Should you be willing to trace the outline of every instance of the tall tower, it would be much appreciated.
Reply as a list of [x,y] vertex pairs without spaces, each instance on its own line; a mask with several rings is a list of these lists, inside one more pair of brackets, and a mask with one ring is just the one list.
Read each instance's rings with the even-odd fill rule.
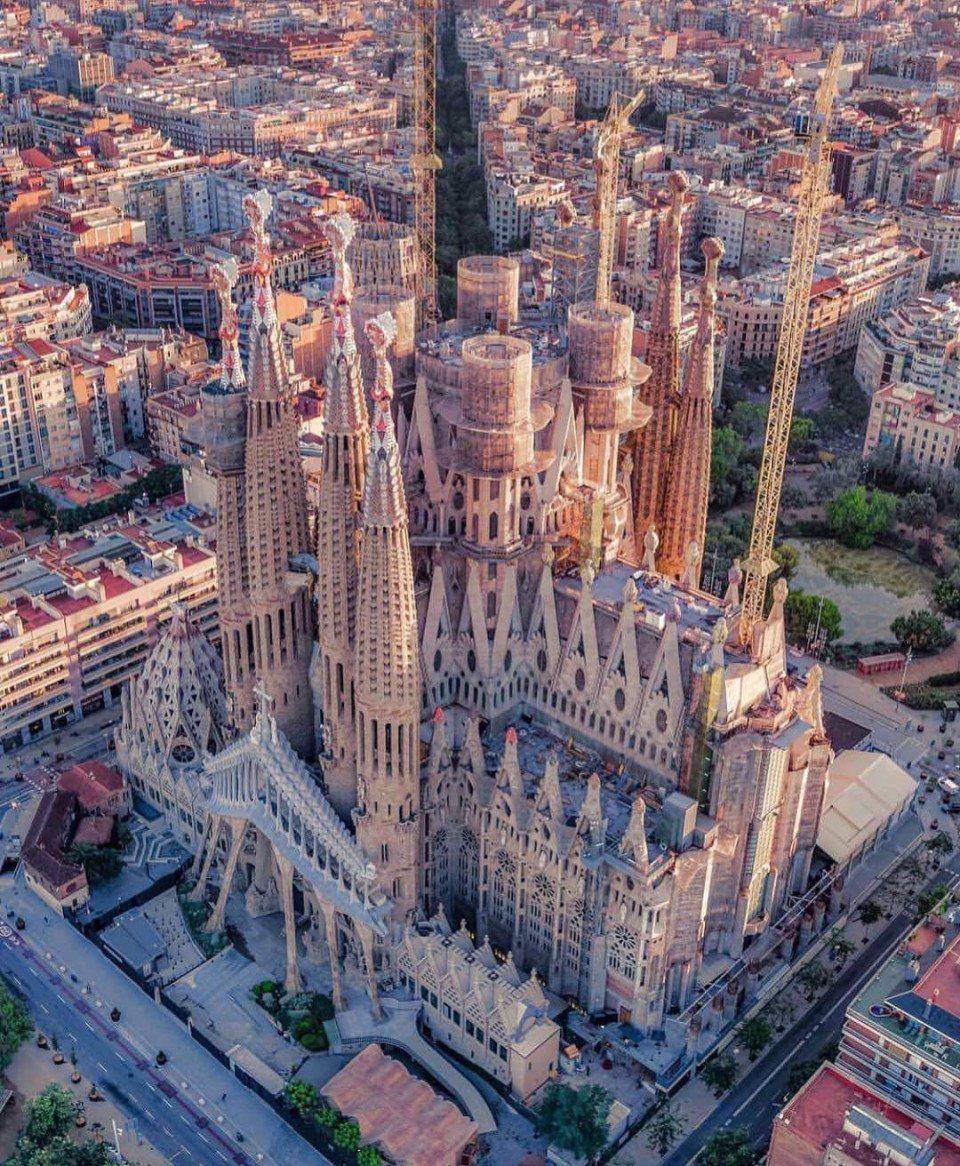
[[363,502],[363,526],[356,639],[357,773],[357,806],[355,817],[358,840],[378,870],[381,884],[395,902],[398,923],[417,906],[419,895],[419,711],[421,698],[417,617],[405,495],[399,449],[392,416],[393,374],[386,353],[395,333],[394,317],[385,313],[367,322],[366,331],[376,358],[377,377],[373,392],[374,412]]
[[353,281],[346,255],[356,227],[348,214],[337,214],[324,225],[334,254],[336,275],[333,295],[334,335],[325,375],[326,399],[323,469],[319,491],[317,523],[317,555],[323,568],[318,587],[318,648],[312,681],[321,711],[325,780],[330,801],[346,822],[357,803],[354,724],[355,720],[354,675],[361,502],[363,494],[368,442],[368,417],[351,312]]
[[[305,491],[295,418],[288,392],[288,374],[280,337],[271,280],[273,262],[266,222],[272,199],[263,190],[244,199],[244,208],[250,220],[254,239],[253,296],[248,377],[245,465],[245,538],[248,599],[247,652],[255,683],[272,702],[275,719],[295,750],[305,758],[313,754],[314,728],[309,673],[313,634],[309,573],[296,570],[295,557],[309,552]],[[234,711],[239,730],[249,730],[253,723],[253,704],[244,704]],[[253,685],[244,694],[252,695]]]
[[245,483],[246,383],[238,346],[239,331],[238,318],[232,295],[238,276],[237,262],[232,258],[211,270],[220,305],[221,319],[219,334],[221,345],[220,377],[204,387],[200,421],[207,467],[216,480],[218,524],[216,552],[219,593],[219,613],[226,688],[231,719],[236,728],[249,728],[253,683],[247,635],[248,621],[245,518]]
[[689,187],[686,175],[674,170],[667,178],[672,200],[667,219],[666,243],[657,291],[653,306],[647,360],[652,369],[644,402],[654,410],[650,423],[637,434],[633,473],[633,489],[635,512],[635,537],[639,545],[650,527],[661,528],[665,493],[670,476],[670,455],[679,401],[680,375],[679,335],[681,316],[680,249],[685,194]]
[[[704,548],[710,482],[715,339],[718,265],[725,251],[721,239],[707,238],[702,245],[706,266],[701,291],[697,332],[689,358],[676,436],[671,456],[671,477],[665,500],[660,561],[658,565],[664,575],[679,578],[689,569],[699,577],[699,566],[692,549],[694,545],[701,556]],[[699,586],[698,577],[687,580]]]

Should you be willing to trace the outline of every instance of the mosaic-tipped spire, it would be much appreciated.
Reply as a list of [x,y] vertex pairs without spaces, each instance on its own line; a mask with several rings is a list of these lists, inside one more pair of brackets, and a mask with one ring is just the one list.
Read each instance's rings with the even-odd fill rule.
[[419,812],[420,649],[407,511],[400,458],[391,410],[393,383],[386,352],[396,333],[392,314],[384,313],[367,322],[366,331],[376,361],[376,379],[372,395],[374,412],[362,510],[362,536],[357,613],[355,686],[359,748],[357,760],[358,788],[366,790],[357,819],[358,837],[368,854],[387,854],[380,871],[395,903],[396,919],[401,920],[416,907],[420,892],[420,871],[417,832],[409,827]]
[[323,228],[333,253],[334,263],[334,286],[331,296],[334,317],[333,338],[324,377],[327,392],[325,426],[328,431],[342,435],[351,435],[367,428],[368,421],[362,381],[360,357],[358,352],[350,306],[353,296],[353,277],[346,253],[356,232],[356,224],[349,214],[342,212],[326,220]]
[[371,424],[371,442],[364,496],[364,520],[366,525],[393,526],[406,512],[406,503],[402,479],[402,470],[392,411],[393,387],[393,373],[386,352],[396,337],[396,323],[391,313],[385,312],[366,322],[365,332],[374,354],[376,371],[375,382],[371,392],[374,414]]
[[652,373],[643,391],[643,401],[653,409],[651,421],[637,433],[633,483],[636,531],[646,531],[652,524],[662,530],[664,502],[671,476],[671,450],[676,424],[676,413],[680,397],[680,344],[681,300],[680,262],[683,212],[689,183],[683,172],[673,171],[667,176],[671,202],[665,225],[665,244],[660,266],[656,295],[653,303],[647,357]]
[[641,793],[637,792],[634,800],[628,825],[621,840],[619,848],[621,855],[633,861],[637,866],[646,866],[648,859],[645,820],[646,804]]
[[353,283],[346,254],[356,226],[348,214],[338,214],[325,221],[324,230],[334,257],[335,281],[331,301],[334,321],[333,339],[324,375],[326,389],[323,464],[317,510],[317,555],[321,568],[317,591],[318,649],[312,680],[332,756],[324,773],[331,802],[346,821],[357,802],[352,684],[354,670],[360,559],[359,532],[368,454],[368,418],[361,367],[350,309]]
[[226,393],[237,393],[245,391],[246,379],[240,355],[238,314],[233,299],[233,292],[239,278],[239,268],[235,258],[230,257],[211,268],[211,277],[220,307],[220,324],[218,332],[221,345],[220,374],[221,390]]
[[273,201],[265,190],[246,197],[243,206],[250,220],[254,245],[252,308],[246,423],[244,500],[246,585],[250,622],[244,639],[253,647],[247,666],[247,682],[267,693],[274,703],[276,721],[291,744],[304,757],[312,757],[314,736],[309,670],[313,639],[310,594],[305,575],[291,580],[290,560],[310,550],[305,486],[299,448],[297,422],[289,392],[287,364],[283,353],[271,281],[273,258],[266,224]]
[[271,280],[273,268],[272,245],[266,226],[274,202],[268,191],[262,189],[245,197],[243,206],[250,223],[254,246],[252,308],[248,378],[250,396],[265,400],[278,400],[288,395],[288,372],[280,338],[276,306]]
[[659,564],[662,574],[676,579],[683,575],[688,548],[692,542],[701,548],[705,545],[711,464],[712,418],[714,386],[714,360],[718,267],[724,252],[722,240],[708,237],[702,244],[706,265],[702,283],[697,331],[686,372],[685,389],[679,413],[677,432],[671,460],[673,472],[665,504],[663,545]]

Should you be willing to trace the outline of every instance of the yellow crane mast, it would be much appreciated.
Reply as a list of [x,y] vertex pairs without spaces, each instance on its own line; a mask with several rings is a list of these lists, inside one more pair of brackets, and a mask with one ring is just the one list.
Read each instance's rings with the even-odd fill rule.
[[417,261],[416,291],[418,322],[420,328],[432,326],[438,318],[436,253],[436,200],[435,177],[443,165],[436,151],[436,64],[438,0],[414,0],[414,112],[415,152],[411,158],[414,182],[415,233],[418,252]]
[[809,115],[809,125],[800,124],[800,132],[809,136],[802,168],[793,241],[785,286],[780,334],[770,397],[770,405],[761,465],[759,474],[749,554],[744,566],[746,575],[739,629],[740,644],[750,646],[754,625],[762,618],[767,578],[777,566],[772,553],[809,307],[809,294],[814,274],[821,218],[830,172],[829,124],[836,90],[836,80],[843,56],[843,45],[837,44],[832,52]]
[[599,128],[594,148],[594,168],[596,179],[596,190],[593,209],[593,226],[598,232],[598,255],[595,301],[600,306],[610,303],[615,246],[616,208],[619,179],[620,150],[623,134],[629,119],[645,98],[645,92],[641,92],[629,101],[621,105],[621,96],[615,92],[612,97],[605,116]]

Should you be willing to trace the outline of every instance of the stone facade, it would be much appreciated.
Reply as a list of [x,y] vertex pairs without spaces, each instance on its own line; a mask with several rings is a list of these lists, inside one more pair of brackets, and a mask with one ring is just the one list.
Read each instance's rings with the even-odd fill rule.
[[[800,682],[787,675],[781,586],[748,654],[728,634],[740,607],[738,568],[722,603],[698,590],[697,561],[665,578],[655,529],[635,539],[628,439],[652,419],[640,386],[676,387],[678,372],[638,365],[630,355],[633,320],[628,308],[573,307],[568,331],[519,317],[513,260],[474,264],[457,319],[418,339],[416,388],[407,404],[393,400],[389,314],[365,323],[375,366],[370,423],[351,313],[350,222],[339,216],[328,225],[337,265],[317,558],[301,553],[302,481],[282,478],[287,423],[281,361],[273,362],[268,262],[262,264],[258,331],[245,388],[231,367],[210,402],[256,411],[265,425],[226,429],[219,463],[226,681],[237,738],[205,759],[207,833],[197,856],[195,897],[219,882],[212,926],[218,926],[231,888],[242,889],[253,914],[284,911],[288,985],[299,984],[299,960],[329,952],[338,1004],[342,958],[354,954],[376,1011],[378,983],[404,976],[443,1038],[470,1055],[468,983],[458,979],[460,1024],[444,989],[471,956],[537,1013],[539,982],[592,1013],[613,1012],[650,1041],[669,1039],[697,996],[703,963],[730,968],[787,942],[775,925],[790,897],[806,890],[830,756],[821,718],[818,672]],[[692,466],[680,499],[671,478],[657,488],[673,509],[703,498],[698,476],[709,475],[709,379],[716,250],[712,249],[687,396],[674,421]],[[486,1017],[501,1016],[489,1068],[523,1095],[554,1057],[540,1049],[523,1071],[512,1050],[528,1031],[487,994]],[[314,571],[318,639],[310,674],[315,710],[302,700],[304,642],[313,625],[302,604],[307,569]],[[231,637],[254,626],[256,691],[245,636]],[[296,640],[276,641],[286,611]],[[661,305],[662,332],[672,330],[670,307]],[[275,445],[256,451],[271,423]],[[678,542],[700,528],[699,509]],[[443,919],[467,921],[454,937]],[[490,938],[475,952],[467,934]],[[682,182],[673,207],[678,232]],[[245,550],[259,529],[257,557]]]

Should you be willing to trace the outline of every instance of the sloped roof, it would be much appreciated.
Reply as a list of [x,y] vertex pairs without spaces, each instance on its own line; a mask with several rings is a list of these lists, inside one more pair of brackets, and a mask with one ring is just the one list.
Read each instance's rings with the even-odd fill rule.
[[816,844],[836,862],[843,862],[853,854],[881,828],[912,797],[916,787],[916,781],[885,754],[846,749],[837,756],[831,766],[824,807]]
[[363,1142],[375,1144],[396,1166],[456,1166],[463,1151],[476,1137],[477,1124],[462,1114],[452,1102],[440,1098],[427,1083],[412,1076],[402,1064],[386,1055],[377,1043],[366,1047],[321,1089],[322,1095],[339,1111],[358,1122]]

